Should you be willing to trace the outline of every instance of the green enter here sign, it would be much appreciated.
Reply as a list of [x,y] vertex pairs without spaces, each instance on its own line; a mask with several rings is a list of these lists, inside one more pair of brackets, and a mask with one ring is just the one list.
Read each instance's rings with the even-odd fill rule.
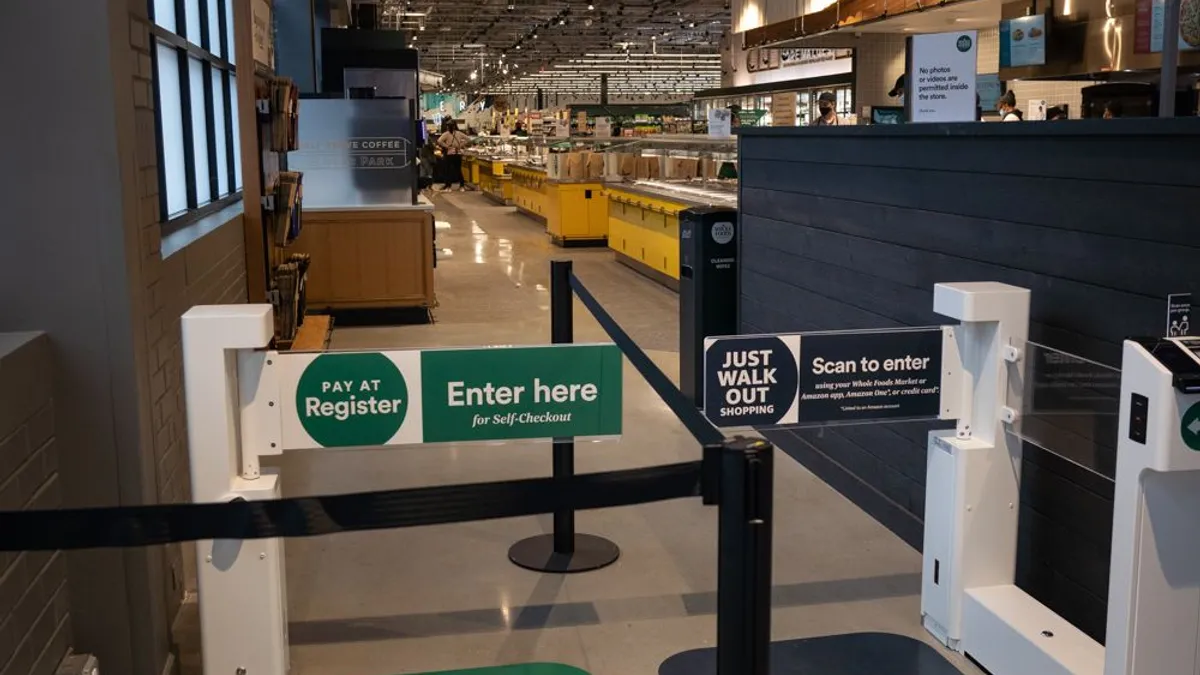
[[323,447],[367,447],[411,444],[620,435],[622,422],[622,354],[614,344],[472,349],[280,354],[281,423],[284,449]]

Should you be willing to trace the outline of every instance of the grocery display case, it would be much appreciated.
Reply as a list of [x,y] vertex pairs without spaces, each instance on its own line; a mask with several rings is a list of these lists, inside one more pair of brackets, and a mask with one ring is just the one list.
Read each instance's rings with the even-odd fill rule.
[[633,143],[634,139],[600,139],[571,137],[564,139],[531,137],[521,158],[507,165],[512,177],[514,205],[522,212],[544,222],[551,239],[560,246],[606,245],[608,228],[607,204],[603,194],[606,155],[617,148]]
[[605,178],[608,218],[608,244],[621,262],[672,288],[678,288],[679,272],[679,215],[683,210],[699,207],[717,207],[736,210],[738,201],[737,140],[681,135],[640,139],[606,154]]

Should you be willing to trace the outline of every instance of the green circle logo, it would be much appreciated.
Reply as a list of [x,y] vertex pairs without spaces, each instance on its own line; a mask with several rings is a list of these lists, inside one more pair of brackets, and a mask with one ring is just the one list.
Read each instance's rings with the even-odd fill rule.
[[1200,401],[1190,406],[1181,419],[1181,424],[1180,429],[1183,441],[1191,450],[1200,452]]
[[970,50],[973,42],[970,36],[966,35],[962,35],[957,40],[956,46],[959,51],[964,53]]
[[374,446],[386,444],[403,425],[409,405],[407,383],[395,363],[381,353],[323,354],[311,362],[300,377],[296,391],[296,410],[302,426],[315,442],[324,447]]

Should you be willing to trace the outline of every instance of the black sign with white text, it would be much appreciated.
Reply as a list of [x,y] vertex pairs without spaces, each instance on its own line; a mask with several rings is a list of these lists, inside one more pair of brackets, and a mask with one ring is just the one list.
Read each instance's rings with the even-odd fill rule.
[[704,407],[706,414],[713,423],[720,427],[779,424],[793,407],[797,389],[797,367],[793,345],[799,340],[795,336],[787,337],[756,337],[720,339],[710,342],[705,353],[705,374]]
[[832,422],[874,419],[938,417],[940,408],[943,332],[934,330],[864,333],[839,333],[804,335],[800,345],[798,422]]

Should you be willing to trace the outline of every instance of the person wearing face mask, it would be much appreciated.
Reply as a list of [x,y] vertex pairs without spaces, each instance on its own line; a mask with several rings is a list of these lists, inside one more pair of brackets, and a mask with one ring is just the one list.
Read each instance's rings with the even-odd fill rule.
[[811,124],[811,126],[839,125],[839,121],[835,112],[836,96],[831,92],[822,92],[818,98],[818,108],[819,116]]
[[999,99],[997,103],[997,109],[1003,122],[1017,122],[1023,120],[1023,116],[1020,110],[1016,109],[1016,102],[1015,95],[1011,90],[1004,93]]

